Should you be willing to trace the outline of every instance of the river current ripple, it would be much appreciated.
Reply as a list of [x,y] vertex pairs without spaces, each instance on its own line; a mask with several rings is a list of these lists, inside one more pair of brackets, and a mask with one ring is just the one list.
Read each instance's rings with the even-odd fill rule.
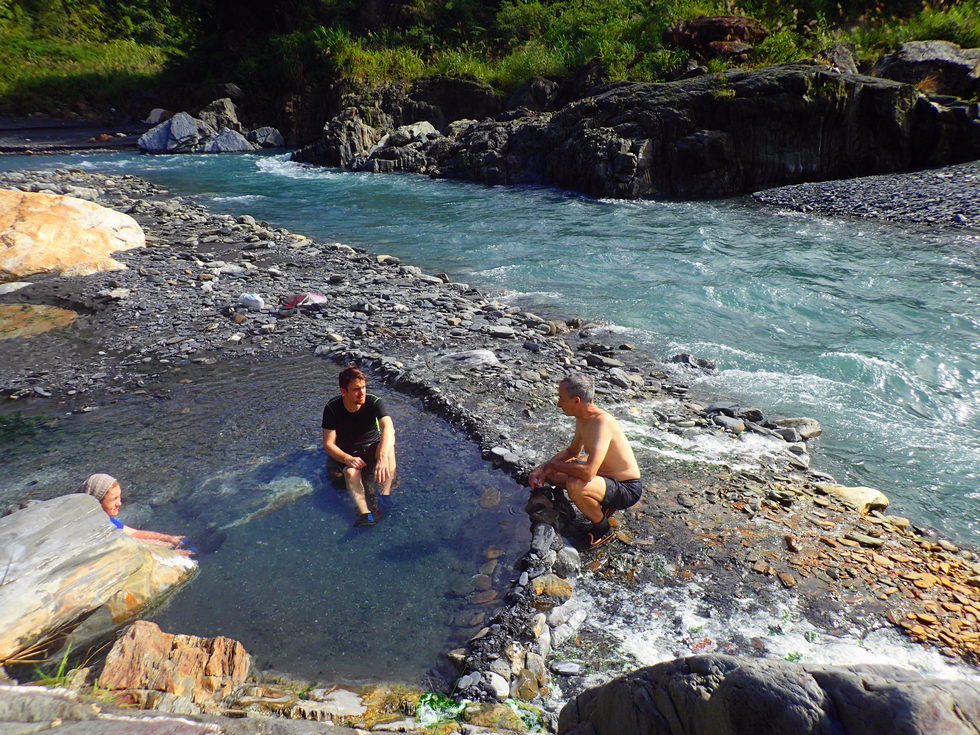
[[765,208],[745,198],[711,202],[628,202],[591,199],[553,189],[488,187],[405,175],[372,175],[299,167],[283,155],[203,156],[139,156],[131,153],[0,158],[0,168],[75,167],[112,173],[133,173],[229,214],[247,214],[322,240],[337,240],[401,259],[499,293],[502,298],[543,314],[582,316],[607,322],[612,333],[605,339],[636,342],[663,359],[681,350],[717,361],[717,373],[687,378],[699,393],[729,398],[762,408],[767,415],[809,415],[823,423],[825,435],[811,446],[815,467],[845,483],[877,486],[894,500],[891,510],[937,528],[960,542],[980,543],[980,306],[980,238],[973,234],[914,231],[891,224],[817,217]]

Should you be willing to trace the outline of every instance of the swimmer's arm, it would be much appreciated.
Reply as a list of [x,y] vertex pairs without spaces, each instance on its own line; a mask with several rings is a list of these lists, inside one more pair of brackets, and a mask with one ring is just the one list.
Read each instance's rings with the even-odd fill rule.
[[184,539],[181,537],[150,531],[135,529],[124,525],[122,529],[128,536],[153,543],[159,544],[173,548],[178,548],[183,545]]

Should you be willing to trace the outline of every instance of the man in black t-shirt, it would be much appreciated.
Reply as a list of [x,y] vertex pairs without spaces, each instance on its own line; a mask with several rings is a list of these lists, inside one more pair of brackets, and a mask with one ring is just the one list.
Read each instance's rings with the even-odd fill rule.
[[365,493],[364,480],[372,475],[379,488],[378,508],[382,513],[386,508],[395,472],[395,438],[394,425],[380,398],[366,392],[366,376],[357,367],[351,366],[343,370],[339,375],[340,395],[330,400],[324,408],[322,423],[324,448],[328,455],[328,473],[332,478],[343,479],[359,513],[355,526],[373,526],[379,517],[368,508]]

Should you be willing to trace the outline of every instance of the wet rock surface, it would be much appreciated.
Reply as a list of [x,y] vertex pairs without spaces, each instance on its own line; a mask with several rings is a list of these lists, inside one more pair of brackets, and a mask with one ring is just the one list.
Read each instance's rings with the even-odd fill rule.
[[838,217],[844,216],[878,219],[899,223],[972,232],[980,231],[980,198],[976,195],[980,187],[980,162],[972,162],[937,169],[901,174],[889,174],[780,187],[756,193],[752,198],[763,204],[809,213]]
[[[71,308],[80,314],[73,326],[24,340],[8,340],[0,360],[0,396],[30,404],[52,403],[62,410],[86,410],[125,393],[165,391],[166,383],[202,371],[219,360],[267,360],[308,350],[339,363],[354,361],[467,432],[490,460],[522,480],[533,465],[565,444],[570,427],[557,422],[553,405],[557,382],[572,369],[595,377],[599,404],[634,420],[640,412],[651,428],[688,438],[757,435],[773,443],[768,462],[753,471],[662,461],[651,452],[638,455],[647,489],[641,502],[622,515],[616,540],[582,560],[575,559],[560,536],[539,530],[502,609],[486,620],[465,622],[488,629],[457,656],[469,686],[494,700],[502,691],[547,693],[547,659],[554,646],[574,635],[583,618],[562,601],[580,565],[595,578],[627,585],[649,582],[680,586],[699,576],[712,579],[711,597],[722,609],[736,599],[792,588],[807,616],[824,629],[866,630],[891,624],[952,656],[976,662],[980,648],[980,610],[974,554],[931,536],[904,519],[875,510],[861,516],[818,487],[833,479],[811,471],[802,432],[820,431],[803,419],[780,426],[756,408],[692,397],[683,377],[708,363],[692,356],[669,372],[631,345],[606,344],[602,326],[566,316],[521,312],[466,285],[427,274],[390,256],[373,254],[338,243],[320,243],[242,215],[236,218],[211,213],[187,198],[176,198],[140,179],[76,172],[0,173],[0,185],[11,187],[84,185],[98,191],[98,202],[130,213],[147,233],[147,248],[119,255],[129,270],[77,278],[47,278],[0,297],[0,303],[41,303]],[[285,299],[311,292],[324,298],[285,308]],[[523,659],[504,650],[514,641],[521,642]],[[530,582],[549,573],[558,578],[547,586]],[[539,524],[557,521],[542,509]],[[474,589],[475,598],[497,593]]]
[[980,728],[980,686],[971,682],[929,680],[897,667],[881,666],[818,667],[796,665],[780,661],[754,661],[724,656],[696,656],[644,668],[579,695],[562,710],[557,731],[562,735],[667,735],[707,735],[721,732],[739,735],[832,732],[847,735],[898,731],[922,734],[968,735]]

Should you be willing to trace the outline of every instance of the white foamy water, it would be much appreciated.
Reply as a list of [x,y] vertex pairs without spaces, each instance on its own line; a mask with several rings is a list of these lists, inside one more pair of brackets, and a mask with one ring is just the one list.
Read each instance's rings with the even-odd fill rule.
[[885,626],[862,635],[857,630],[830,634],[815,627],[802,616],[797,599],[789,591],[773,588],[768,599],[761,601],[757,598],[735,600],[732,612],[721,612],[705,602],[705,590],[713,585],[709,578],[703,578],[679,587],[660,587],[650,584],[629,591],[619,584],[588,577],[581,581],[577,590],[589,604],[587,625],[614,638],[622,652],[645,666],[684,656],[713,653],[754,656],[822,665],[884,664],[905,667],[926,675],[948,678],[968,678],[980,681],[976,668],[955,662],[932,649],[911,643],[891,627]]

